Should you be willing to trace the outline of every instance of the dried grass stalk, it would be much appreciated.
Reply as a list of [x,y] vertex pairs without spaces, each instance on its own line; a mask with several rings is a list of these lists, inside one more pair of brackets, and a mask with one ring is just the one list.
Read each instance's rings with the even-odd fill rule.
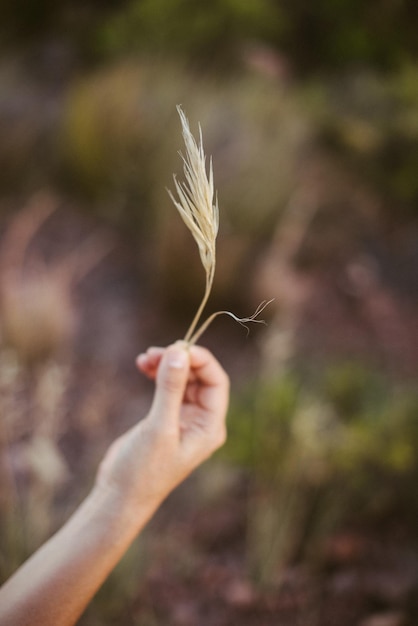
[[183,162],[185,182],[179,182],[174,174],[173,177],[178,199],[168,190],[169,195],[186,225],[191,232],[198,246],[200,256],[206,275],[206,283],[204,296],[184,339],[190,344],[195,343],[217,315],[228,314],[241,324],[245,326],[247,322],[266,323],[262,320],[256,319],[261,312],[271,301],[262,303],[251,317],[239,318],[229,311],[220,311],[213,314],[196,330],[196,328],[209,297],[213,283],[216,263],[216,241],[219,225],[219,214],[218,203],[214,189],[212,159],[209,164],[209,177],[206,171],[206,158],[203,147],[202,132],[199,124],[199,144],[197,143],[190,130],[188,121],[180,106],[176,106],[182,124],[182,133],[186,149],[186,157],[180,152]]

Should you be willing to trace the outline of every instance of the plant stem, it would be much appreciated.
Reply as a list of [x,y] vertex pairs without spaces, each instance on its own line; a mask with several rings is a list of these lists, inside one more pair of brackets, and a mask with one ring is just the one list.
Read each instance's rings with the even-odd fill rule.
[[207,275],[206,282],[206,286],[204,295],[199,307],[191,324],[185,336],[184,340],[189,343],[198,322],[201,316],[210,294],[213,282],[214,276],[214,271],[212,271]]
[[[227,312],[221,311],[214,313],[206,320],[205,321],[193,335],[188,337],[188,340],[187,340],[190,345],[194,345],[203,333],[217,316],[221,314]],[[188,335],[190,334],[189,332]]]

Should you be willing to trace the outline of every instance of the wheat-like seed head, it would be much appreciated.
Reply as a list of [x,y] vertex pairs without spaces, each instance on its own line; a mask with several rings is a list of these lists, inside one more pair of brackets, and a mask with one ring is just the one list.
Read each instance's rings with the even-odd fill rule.
[[197,325],[210,294],[215,271],[216,257],[216,239],[219,223],[219,214],[217,197],[214,201],[213,167],[211,159],[209,166],[209,177],[206,171],[206,159],[203,148],[201,128],[199,124],[199,145],[191,133],[188,121],[180,106],[176,106],[182,125],[182,132],[186,150],[186,156],[182,156],[185,182],[178,182],[175,175],[173,177],[178,197],[177,201],[169,189],[169,195],[186,225],[191,232],[198,246],[201,260],[206,274],[206,286],[204,295],[196,314],[185,336],[185,341],[191,344],[195,343],[201,335],[215,318],[221,314],[227,314],[246,327],[246,323],[251,322],[264,323],[257,317],[271,301],[262,303],[252,316],[244,318],[239,318],[229,311],[220,311],[213,314],[196,330]]
[[199,124],[199,146],[191,133],[188,121],[180,106],[176,106],[181,120],[183,137],[186,149],[186,156],[180,153],[184,166],[184,175],[187,182],[178,182],[175,174],[173,177],[179,201],[174,198],[173,194],[169,191],[170,196],[186,225],[191,232],[198,246],[201,260],[208,280],[213,276],[215,268],[216,252],[215,245],[219,222],[219,213],[217,199],[214,199],[214,190],[212,160],[209,165],[209,177],[206,171],[206,158],[203,147],[201,129]]

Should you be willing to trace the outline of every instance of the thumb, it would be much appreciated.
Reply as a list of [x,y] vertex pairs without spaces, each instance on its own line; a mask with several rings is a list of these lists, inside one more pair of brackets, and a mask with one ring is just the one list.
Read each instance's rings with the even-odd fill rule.
[[166,424],[178,418],[178,414],[182,403],[186,386],[188,379],[190,365],[188,352],[182,343],[177,343],[168,347],[164,353],[160,362],[156,378],[156,388],[153,403],[151,409],[151,413],[152,419]]

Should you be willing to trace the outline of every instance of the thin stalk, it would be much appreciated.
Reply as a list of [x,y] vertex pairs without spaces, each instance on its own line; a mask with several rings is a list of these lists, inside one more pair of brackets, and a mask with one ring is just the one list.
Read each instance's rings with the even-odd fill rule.
[[208,300],[211,291],[214,278],[214,273],[213,271],[206,277],[206,283],[205,292],[203,298],[192,322],[184,338],[185,341],[191,344],[192,343],[191,339],[201,316]]

